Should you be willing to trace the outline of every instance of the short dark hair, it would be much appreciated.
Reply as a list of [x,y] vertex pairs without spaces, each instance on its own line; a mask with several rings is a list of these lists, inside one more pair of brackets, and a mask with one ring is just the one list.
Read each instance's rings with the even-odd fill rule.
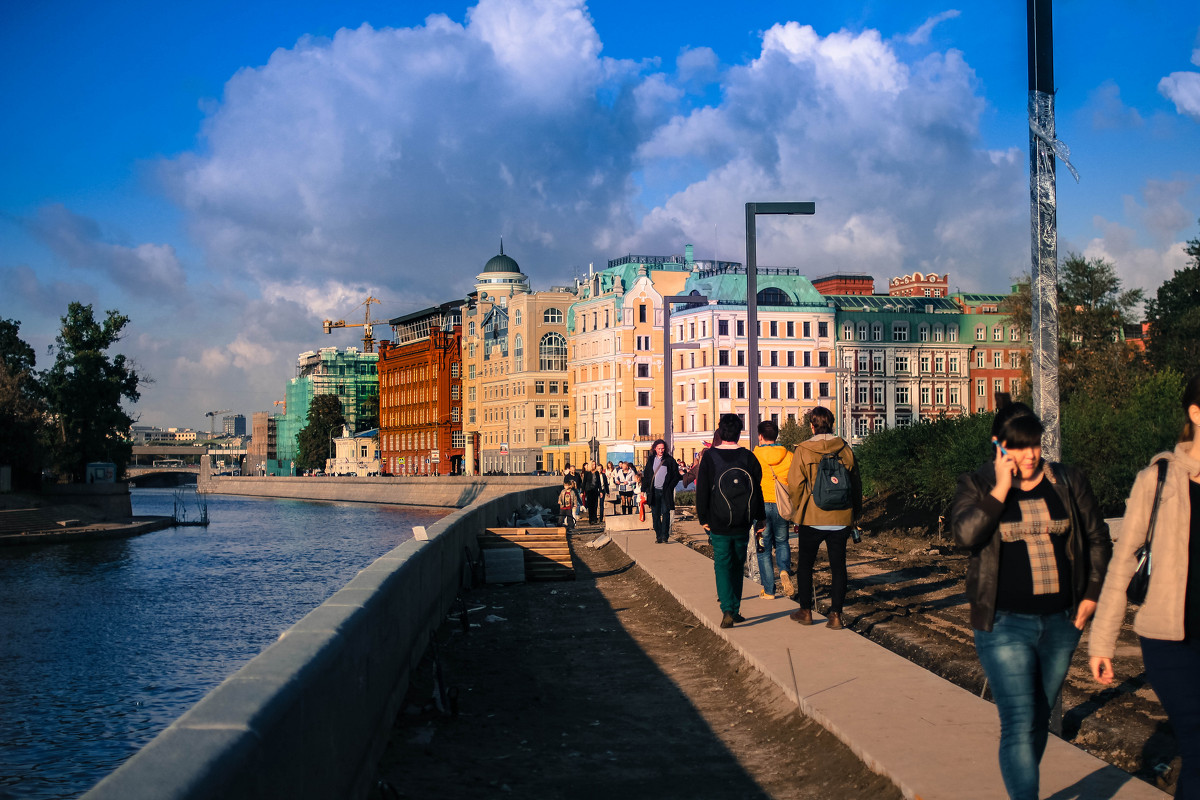
[[743,429],[743,422],[737,414],[727,413],[721,415],[718,422],[717,433],[722,442],[735,443],[739,440]]
[[1196,374],[1186,385],[1182,398],[1182,405],[1184,413],[1184,425],[1180,441],[1191,441],[1195,435],[1195,431],[1188,413],[1192,405],[1200,406],[1200,374]]
[[992,435],[998,442],[1012,449],[1022,449],[1041,446],[1044,427],[1039,419],[1030,407],[1023,403],[1017,402],[1003,405],[995,414],[992,427]]
[[828,434],[832,433],[835,421],[833,413],[828,409],[818,405],[809,412],[809,423],[814,434]]
[[779,433],[779,426],[775,421],[768,419],[759,423],[757,429],[758,434],[768,441],[773,442],[777,440]]

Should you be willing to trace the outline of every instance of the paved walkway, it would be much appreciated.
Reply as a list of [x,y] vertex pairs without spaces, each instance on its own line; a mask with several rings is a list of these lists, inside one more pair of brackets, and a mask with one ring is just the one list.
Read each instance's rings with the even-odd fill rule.
[[[748,621],[729,629],[721,629],[711,560],[678,542],[657,546],[650,531],[619,532],[608,526],[611,539],[710,628],[729,641],[747,661],[775,681],[803,710],[847,744],[871,769],[892,779],[908,797],[932,800],[1005,800],[997,759],[999,727],[995,706],[847,629],[828,631],[818,613],[813,627],[799,626],[787,617],[797,606],[789,601],[759,599],[759,584],[746,581],[740,612]],[[1168,795],[1052,735],[1042,765],[1042,797],[1051,800],[1164,799]],[[685,532],[700,536],[697,522],[682,522],[675,527],[695,526]]]

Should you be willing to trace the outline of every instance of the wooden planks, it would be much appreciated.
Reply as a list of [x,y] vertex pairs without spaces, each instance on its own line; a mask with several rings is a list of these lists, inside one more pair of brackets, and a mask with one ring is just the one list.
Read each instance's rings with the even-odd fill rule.
[[489,528],[479,535],[480,549],[507,548],[520,547],[523,552],[526,579],[531,581],[562,580],[574,580],[575,574],[566,528]]

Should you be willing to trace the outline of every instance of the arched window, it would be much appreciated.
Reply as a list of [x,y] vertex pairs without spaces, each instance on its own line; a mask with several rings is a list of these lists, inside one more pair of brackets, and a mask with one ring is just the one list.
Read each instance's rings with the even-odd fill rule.
[[474,321],[469,323],[468,332],[470,336],[474,336],[476,332],[476,325]]
[[522,324],[522,310],[518,309],[514,311],[514,325],[518,326]]
[[842,337],[844,341],[851,341],[853,338],[853,324],[850,322],[844,322],[842,330]]
[[[567,354],[566,341],[561,334],[553,332],[543,335],[539,345],[539,362],[541,371],[567,371]],[[559,314],[560,320],[562,314],[551,308],[547,314],[552,310]]]
[[523,356],[523,336],[519,333],[515,335],[514,344],[514,353],[515,357],[520,358]]
[[543,317],[544,323],[551,324],[561,324],[563,320],[563,316],[561,310],[554,308],[549,308],[544,311]]
[[768,306],[791,306],[791,298],[783,291],[775,287],[769,287],[760,291],[757,296],[759,305]]

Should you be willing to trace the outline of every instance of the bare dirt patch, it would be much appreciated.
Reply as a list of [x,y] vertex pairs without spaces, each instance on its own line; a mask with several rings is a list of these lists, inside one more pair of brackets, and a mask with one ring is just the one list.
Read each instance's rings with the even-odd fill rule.
[[382,761],[372,798],[484,796],[499,793],[515,797],[564,798],[662,797],[745,798],[900,798],[900,793],[888,780],[869,771],[843,744],[797,710],[770,681],[744,662],[725,641],[705,627],[613,544],[596,551],[582,546],[600,531],[582,525],[572,540],[577,570],[577,581],[480,587],[464,594],[469,629],[455,619],[446,621],[415,677]]

